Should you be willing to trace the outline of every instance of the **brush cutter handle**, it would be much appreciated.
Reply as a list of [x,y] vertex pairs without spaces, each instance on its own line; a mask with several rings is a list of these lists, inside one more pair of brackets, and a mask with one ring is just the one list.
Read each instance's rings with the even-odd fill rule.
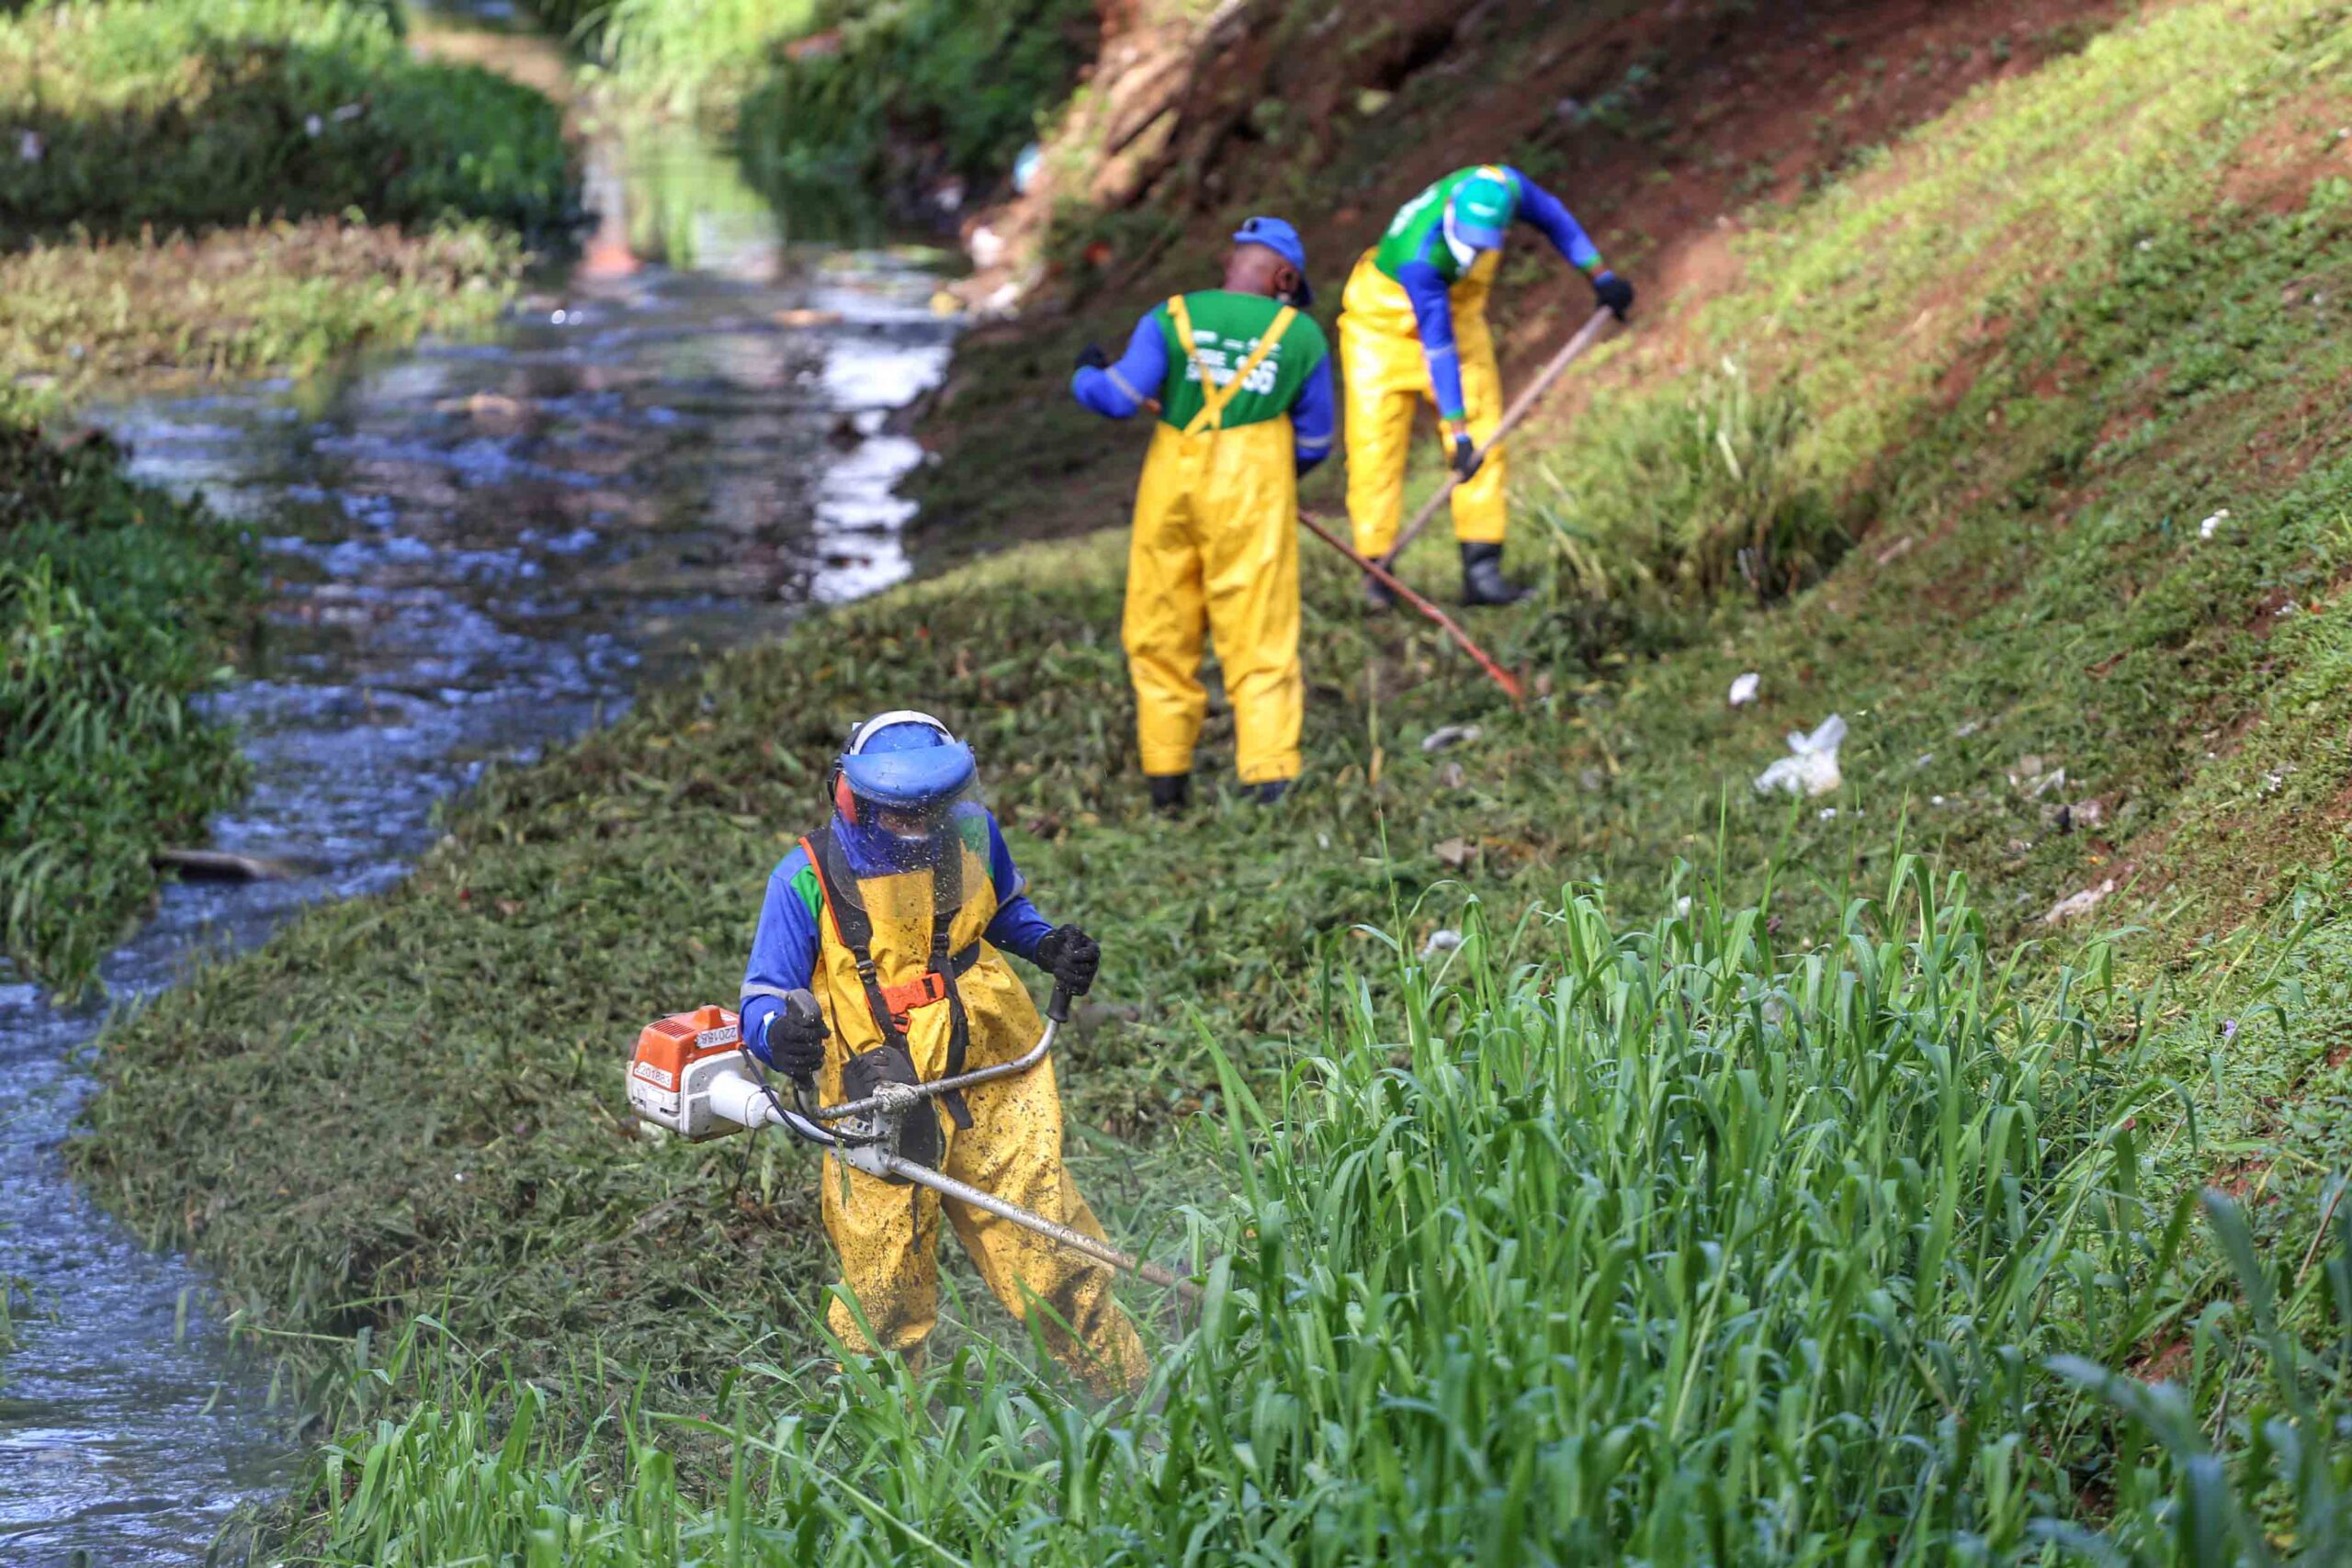
[[1073,996],[1067,983],[1057,980],[1046,1010],[1046,1017],[1050,1023],[1056,1025],[1069,1022]]
[[803,1112],[813,1120],[830,1122],[898,1108],[909,1095],[924,1100],[1025,1073],[1042,1062],[1050,1052],[1060,1025],[1068,1020],[1069,999],[1064,988],[1057,985],[1047,1010],[1046,1025],[1036,1044],[1021,1057],[946,1077],[898,1088],[891,1094],[878,1094],[831,1106],[813,1106],[813,1094],[803,1097]]

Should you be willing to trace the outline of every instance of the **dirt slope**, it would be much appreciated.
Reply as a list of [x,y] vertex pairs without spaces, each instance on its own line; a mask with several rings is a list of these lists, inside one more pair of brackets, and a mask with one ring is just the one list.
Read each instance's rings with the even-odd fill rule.
[[[1089,337],[1114,343],[1149,299],[1202,282],[1231,225],[1250,210],[1276,210],[1300,223],[1325,288],[1317,313],[1330,317],[1347,268],[1402,201],[1439,174],[1476,159],[1505,158],[1567,199],[1611,261],[1642,286],[1644,335],[1663,349],[1693,304],[1737,280],[1728,239],[1742,208],[1793,201],[1903,130],[1937,116],[1974,87],[2075,50],[2130,8],[2110,0],[1760,0],[1755,5],[1544,5],[1541,0],[1407,0],[1367,28],[1350,8],[1261,0],[1188,21],[1145,4],[1111,7],[1102,55],[1052,141],[1029,194],[967,221],[964,236],[979,265],[962,291],[978,308],[1019,313],[974,333],[920,427],[956,480],[923,491],[934,551],[950,556],[1006,535],[1057,535],[1102,525],[1125,511],[1134,454],[1065,407],[1069,355]],[[1495,311],[1510,372],[1548,349],[1589,307],[1583,287],[1525,244],[1502,276]]]

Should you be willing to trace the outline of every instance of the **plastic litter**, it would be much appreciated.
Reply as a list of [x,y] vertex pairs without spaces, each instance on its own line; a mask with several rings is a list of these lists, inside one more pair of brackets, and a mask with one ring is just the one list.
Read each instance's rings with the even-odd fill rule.
[[2042,924],[2054,926],[2080,917],[2094,910],[2100,902],[2116,890],[2117,884],[2111,877],[2095,887],[2082,890],[2062,900],[2042,916]]
[[1419,743],[1423,753],[1433,753],[1457,745],[1476,741],[1482,735],[1482,728],[1474,724],[1448,724],[1432,731]]
[[1460,931],[1449,929],[1441,929],[1431,932],[1418,955],[1425,961],[1455,950],[1462,946],[1464,938]]
[[1736,677],[1731,685],[1728,695],[1729,705],[1735,708],[1747,705],[1757,699],[1760,686],[1760,675],[1756,672],[1747,672]]
[[2232,514],[2227,509],[2222,509],[2205,518],[2199,525],[2199,535],[2200,540],[2209,540],[2215,536],[2222,524],[2229,520]]
[[1784,793],[1792,795],[1815,796],[1835,792],[1843,784],[1838,753],[1849,729],[1842,716],[1832,714],[1810,734],[1792,732],[1786,738],[1792,755],[1773,761],[1753,783],[1758,794]]

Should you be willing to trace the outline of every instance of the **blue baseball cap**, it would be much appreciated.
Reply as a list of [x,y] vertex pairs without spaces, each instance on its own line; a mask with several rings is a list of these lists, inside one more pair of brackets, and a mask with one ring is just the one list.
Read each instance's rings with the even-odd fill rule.
[[1306,280],[1306,259],[1303,241],[1296,228],[1287,220],[1273,217],[1257,216],[1247,220],[1231,237],[1238,244],[1255,244],[1272,250],[1297,271],[1301,280],[1295,303],[1302,308],[1311,305],[1314,293]]

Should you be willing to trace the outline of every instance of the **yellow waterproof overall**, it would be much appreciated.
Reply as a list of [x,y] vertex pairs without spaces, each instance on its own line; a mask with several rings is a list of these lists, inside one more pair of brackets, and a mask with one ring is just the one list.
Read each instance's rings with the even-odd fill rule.
[[[830,1327],[852,1351],[888,1349],[917,1361],[936,1321],[936,1250],[942,1197],[927,1189],[885,1181],[829,1156],[822,1172],[822,1220],[841,1259],[842,1282],[872,1329],[871,1341],[838,1296],[827,1311]],[[1102,1394],[1140,1384],[1149,1367],[1136,1333],[1112,1297],[1113,1270],[1007,1221],[958,1205],[947,1216],[989,1289],[1015,1317],[1026,1320],[1032,1297],[1043,1305],[1043,1336],[1053,1353]],[[971,1126],[960,1128],[936,1100],[926,1108],[940,1121],[944,1173],[1093,1236],[1104,1234],[1062,1164],[1062,1121],[1051,1058],[1023,1074],[963,1091]],[[982,934],[996,912],[990,894],[967,902],[951,923],[951,952],[978,947],[978,958],[955,981],[968,1020],[967,1069],[1011,1060],[1033,1047],[1044,1025],[1025,988]],[[822,1103],[840,1102],[844,1063],[884,1043],[853,954],[833,915],[829,884],[814,987],[830,1032],[818,1084]],[[922,872],[860,879],[862,900],[873,931],[869,951],[885,987],[918,981],[930,967],[933,879]],[[905,1034],[917,1075],[926,1081],[947,1075],[953,1012],[944,997],[906,1013]],[[962,886],[990,887],[986,861],[967,846]]]
[[1168,306],[1182,345],[1200,376],[1204,406],[1184,430],[1159,423],[1144,466],[1135,507],[1123,635],[1136,695],[1139,747],[1147,774],[1188,773],[1208,703],[1199,672],[1205,634],[1214,639],[1237,729],[1237,773],[1245,784],[1293,779],[1299,773],[1304,684],[1298,652],[1300,629],[1295,430],[1288,415],[1227,428],[1223,410],[1287,330],[1297,313],[1287,308],[1277,315],[1252,355],[1220,387],[1200,363],[1188,309],[1180,295]]
[[[1434,399],[1412,303],[1401,285],[1380,271],[1369,251],[1355,266],[1345,290],[1338,327],[1346,425],[1348,505],[1355,545],[1360,553],[1374,558],[1390,549],[1401,526],[1407,461],[1417,405]],[[1504,410],[1501,379],[1486,311],[1488,294],[1502,252],[1489,250],[1449,290],[1468,432],[1482,448],[1495,436]],[[1453,489],[1451,504],[1456,537],[1464,543],[1502,543],[1507,529],[1505,452],[1499,446],[1489,452],[1475,479]]]

